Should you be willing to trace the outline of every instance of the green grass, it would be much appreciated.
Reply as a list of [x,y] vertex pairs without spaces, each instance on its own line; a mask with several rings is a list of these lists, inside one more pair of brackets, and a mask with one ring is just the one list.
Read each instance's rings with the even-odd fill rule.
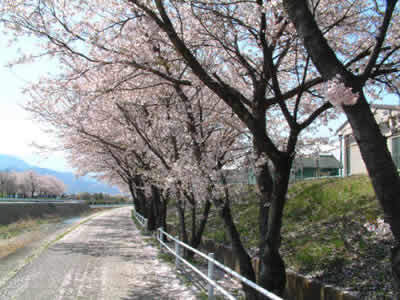
[[[290,187],[289,196],[285,210],[282,230],[284,241],[282,248],[286,260],[290,266],[299,271],[313,271],[324,268],[339,261],[344,263],[352,258],[355,250],[348,245],[354,246],[361,253],[366,249],[364,240],[355,237],[361,232],[365,235],[363,223],[375,220],[383,214],[376,200],[369,178],[365,176],[355,176],[347,178],[315,180],[296,184]],[[353,239],[359,244],[354,244]]]
[[[367,290],[384,291],[390,290],[390,240],[378,240],[374,234],[367,231],[363,225],[367,222],[373,222],[384,215],[375,196],[369,177],[365,176],[352,176],[345,178],[333,178],[299,182],[290,186],[283,219],[281,253],[287,267],[298,272],[314,276],[327,283],[336,285],[349,287],[362,293]],[[256,249],[259,243],[258,212],[258,201],[255,192],[250,189],[245,198],[232,205],[232,215],[243,242],[247,249]],[[223,222],[213,208],[203,238],[213,240],[218,243],[229,244],[229,238],[225,232]],[[177,224],[176,216],[173,214],[169,216],[169,222]],[[361,294],[368,298],[378,295]]]

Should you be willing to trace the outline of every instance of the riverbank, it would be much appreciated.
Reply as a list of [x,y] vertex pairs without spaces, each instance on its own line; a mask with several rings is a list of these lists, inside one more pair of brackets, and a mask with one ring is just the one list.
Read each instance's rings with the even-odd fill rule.
[[66,228],[72,225],[82,219],[105,209],[95,208],[74,216],[62,217],[55,215],[46,215],[40,218],[24,218],[7,225],[0,225],[0,259],[8,256],[20,249],[25,247],[34,242],[39,242],[53,233]]
[[110,209],[92,209],[77,216],[60,218],[61,217],[48,216],[39,219],[27,220],[21,223],[25,225],[32,224],[33,228],[21,231],[22,225],[10,224],[6,227],[17,227],[20,229],[18,233],[10,229],[8,235],[13,234],[11,238],[4,238],[4,227],[3,230],[3,236],[0,240],[0,252],[3,254],[0,257],[0,287],[6,283],[11,278],[23,267],[31,261],[35,257],[40,254],[42,250],[77,226],[89,220],[96,215]]
[[66,217],[70,217],[78,215],[83,213],[89,210],[89,207],[87,203],[83,201],[83,202],[72,201],[70,202],[20,202],[11,203],[13,202],[0,203],[0,225],[8,225],[16,222],[23,219],[34,218],[44,218],[50,215],[55,216]]

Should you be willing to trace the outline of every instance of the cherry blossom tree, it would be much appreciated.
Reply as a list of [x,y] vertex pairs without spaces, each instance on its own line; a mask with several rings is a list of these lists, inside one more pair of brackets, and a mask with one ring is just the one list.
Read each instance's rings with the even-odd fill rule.
[[16,184],[18,193],[21,194],[25,197],[46,196],[59,196],[65,193],[66,187],[64,183],[55,177],[51,175],[41,175],[31,170],[23,172],[17,172],[13,173],[13,177],[16,178]]
[[60,196],[66,192],[66,187],[64,183],[60,180],[53,176],[49,175],[42,175],[38,177],[39,187],[38,189],[40,196],[50,196],[54,197],[56,196]]
[[[279,14],[269,5],[266,13],[261,2],[251,2],[242,4],[192,1],[186,5],[164,6],[163,1],[155,1],[149,4],[138,1],[130,1],[138,11],[145,13],[150,24],[159,27],[196,76],[227,104],[242,122],[247,126],[253,137],[256,171],[260,193],[260,260],[261,264],[259,280],[260,284],[277,293],[282,294],[285,284],[285,267],[279,253],[281,220],[291,167],[299,134],[306,128],[321,114],[332,105],[314,96],[310,89],[322,81],[309,68],[309,60],[302,49],[294,42],[293,31],[286,22],[281,22]],[[229,201],[220,206],[222,216],[227,226],[235,253],[239,259],[242,273],[253,281],[256,277],[250,263],[250,257],[242,244],[231,215]],[[268,131],[266,112],[270,109],[275,121],[286,122],[286,141],[277,145]],[[299,111],[304,111],[305,93],[312,101],[311,112],[301,115]],[[248,298],[257,298],[256,293],[244,286]],[[189,22],[193,31],[184,31],[183,21]],[[186,41],[198,41],[196,46],[201,45],[201,51],[193,48],[192,43]],[[224,68],[209,68],[211,59],[211,66],[217,66],[219,61],[224,63]],[[270,174],[269,159],[274,166],[274,179]],[[276,29],[266,31],[266,27]],[[254,11],[258,12],[254,18]]]
[[39,174],[31,170],[27,170],[29,171],[22,172],[19,177],[21,187],[24,192],[25,195],[33,198],[40,189],[40,185]]
[[[237,129],[225,129],[219,116],[227,113],[225,105],[217,103],[208,108],[204,105],[210,102],[210,95],[199,90],[195,91],[195,95],[200,98],[196,101],[188,101],[183,91],[177,88],[182,97],[181,101],[173,100],[171,96],[161,98],[156,94],[155,100],[140,104],[131,101],[134,91],[129,94],[129,100],[124,100],[121,94],[117,102],[109,98],[101,100],[97,94],[96,100],[91,98],[85,105],[85,100],[74,98],[63,101],[63,106],[54,107],[52,98],[44,97],[33,102],[29,109],[39,117],[61,130],[60,138],[64,138],[66,148],[72,153],[70,162],[80,169],[83,174],[87,172],[98,172],[103,180],[110,176],[110,171],[118,173],[121,177],[125,177],[123,169],[131,168],[129,160],[143,161],[143,156],[153,156],[147,164],[136,167],[135,175],[139,173],[168,192],[175,191],[175,196],[182,200],[177,201],[180,218],[181,230],[184,241],[188,240],[185,225],[184,198],[188,201],[192,209],[191,238],[189,243],[195,247],[199,246],[211,204],[207,199],[202,220],[196,227],[196,203],[191,187],[194,183],[198,188],[206,180],[199,180],[204,173],[209,174],[215,165],[215,158],[210,159],[208,154],[218,145],[221,153],[224,145],[232,146],[239,134],[233,134]],[[51,85],[53,96],[58,89],[62,96],[66,91]],[[202,166],[205,161],[207,166],[196,172],[196,168]],[[230,116],[229,124],[235,124],[234,118]],[[64,105],[74,108],[66,111]],[[154,196],[156,191],[154,183],[152,190]],[[125,181],[132,177],[129,173]],[[119,92],[116,88],[113,97]],[[224,142],[228,135],[232,137]],[[85,109],[86,104],[92,109]],[[181,127],[182,134],[177,134]],[[158,163],[150,163],[155,159]],[[97,121],[102,120],[101,126]],[[111,120],[111,124],[104,121]]]
[[4,196],[2,197],[7,197],[11,195],[15,195],[17,191],[17,185],[15,175],[14,173],[7,171],[2,171],[4,172],[0,172],[0,193]]
[[[382,135],[369,106],[368,98],[376,94],[377,90],[385,90],[390,93],[396,92],[400,97],[399,88],[400,60],[399,55],[399,24],[400,12],[396,0],[378,1],[343,1],[346,10],[325,7],[317,1],[300,1],[282,0],[288,16],[295,26],[298,33],[304,40],[304,44],[314,64],[323,78],[332,82],[328,91],[332,103],[341,107],[346,115],[349,122],[370,176],[376,194],[385,214],[385,219],[389,224],[397,244],[392,249],[392,267],[396,289],[400,291],[400,218],[399,211],[400,179],[395,165],[387,147],[386,138]],[[329,33],[329,25],[322,16],[327,14],[333,19],[345,20],[344,25]],[[342,62],[354,60],[358,57],[364,57],[357,63],[356,68],[350,68]]]
[[[78,85],[91,75],[91,88],[84,90],[86,94],[98,96],[99,87],[103,87],[103,95],[107,92],[106,86],[124,86],[126,94],[133,89],[148,87],[161,87],[160,80],[173,86],[179,97],[184,98],[181,87],[192,83],[195,78],[192,74],[228,105],[237,118],[248,128],[253,136],[254,148],[260,194],[261,269],[260,284],[281,294],[285,284],[284,265],[279,253],[281,221],[290,170],[299,134],[330,106],[328,102],[315,101],[311,89],[322,80],[308,71],[309,60],[295,43],[287,24],[278,21],[280,16],[272,10],[266,13],[260,3],[221,5],[192,2],[186,5],[164,7],[162,1],[156,1],[154,6],[147,6],[138,1],[130,1],[133,5],[133,13],[108,11],[114,25],[102,27],[112,29],[99,36],[100,26],[91,28],[92,36],[88,38],[87,20],[81,22],[57,17],[64,7],[39,3],[40,10],[27,6],[38,19],[15,14],[10,21],[17,27],[48,39],[47,54],[57,54],[70,71],[60,83],[59,79],[53,83],[66,85],[72,82]],[[173,168],[179,162],[189,162],[190,156],[178,157],[174,147],[173,156],[167,160],[162,156],[164,143],[168,135],[150,141],[149,122],[146,110],[139,119],[124,115],[129,124],[141,137],[141,142],[157,159],[165,170],[159,173],[159,178],[165,177],[165,172],[182,172],[182,168]],[[255,275],[250,263],[250,257],[243,247],[231,215],[229,201],[217,202],[231,237],[235,252],[239,258],[243,274],[254,281]],[[267,108],[279,123],[285,120],[288,134],[284,143],[276,144],[267,131],[266,114]],[[297,114],[303,108],[303,94],[308,94],[308,116],[303,118]],[[39,83],[34,91],[46,91],[48,96],[52,94],[47,79]],[[85,106],[79,105],[70,108],[78,114],[94,106],[92,101]],[[41,106],[41,115],[50,112],[51,108],[62,104],[54,102]],[[271,177],[268,160],[274,163],[276,173],[275,180]],[[191,31],[184,30],[185,26],[174,26],[184,21],[193,26]],[[185,182],[173,181],[178,194]],[[277,29],[264,38],[267,25]],[[63,98],[77,97],[72,88],[70,94],[64,93]],[[90,45],[89,50],[81,51],[83,41]],[[203,158],[195,154],[194,161],[199,165]],[[211,21],[219,25],[210,31],[208,25]],[[75,123],[84,125],[86,120],[78,117]],[[255,19],[247,17],[255,11],[260,12]],[[153,107],[151,114],[152,118],[160,118]],[[298,67],[297,61],[307,61],[303,66]],[[186,63],[193,72],[184,72]],[[249,297],[258,297],[246,288]],[[175,63],[184,57],[185,65]],[[156,74],[157,82],[140,78],[154,78]],[[95,10],[89,6],[88,12],[91,16]],[[113,74],[113,76],[99,76],[99,73]],[[129,35],[121,35],[121,31],[126,29]],[[288,106],[285,101],[290,99],[295,100]],[[267,13],[277,19],[266,19]],[[135,98],[137,102],[141,101],[139,92]],[[115,48],[117,37],[121,47]],[[226,67],[218,68],[222,61]],[[299,85],[291,84],[292,79]],[[157,182],[158,177],[151,177]],[[80,91],[79,96],[85,93]]]
[[[190,199],[192,177],[183,176],[186,172],[197,173],[196,180],[212,183],[216,176],[206,176],[205,170],[216,172],[221,171],[226,151],[204,151],[201,146],[200,128],[185,126],[189,133],[183,136],[162,132],[166,128],[177,129],[173,122],[177,118],[190,119],[188,95],[200,84],[205,85],[211,94],[224,102],[236,120],[233,127],[246,128],[251,133],[254,152],[254,163],[259,190],[260,234],[260,265],[259,284],[281,295],[285,285],[285,267],[279,252],[281,240],[282,213],[285,204],[290,170],[301,134],[307,129],[336,116],[336,111],[327,111],[332,105],[329,101],[340,83],[335,81],[323,85],[324,77],[319,75],[290,22],[285,17],[281,8],[276,1],[221,2],[217,1],[137,1],[131,0],[64,5],[63,1],[50,3],[39,1],[5,1],[3,5],[3,21],[18,37],[27,33],[42,38],[44,52],[39,55],[54,55],[62,64],[65,72],[57,78],[45,78],[29,89],[33,93],[41,94],[37,114],[44,116],[50,121],[94,135],[92,129],[101,134],[125,129],[111,125],[110,120],[119,121],[123,118],[129,140],[135,141],[134,146],[151,153],[151,163],[156,162],[158,173],[152,173],[153,167],[142,171],[157,184],[166,183],[166,190],[173,188],[176,194]],[[225,192],[225,197],[213,197],[228,230],[235,253],[239,259],[242,273],[255,282],[255,272],[251,266],[249,254],[243,246],[230,210],[229,194]],[[149,88],[153,96],[162,97],[171,89],[183,105],[183,109],[167,109],[149,96]],[[68,120],[59,114],[52,119],[50,112],[83,97],[90,101],[67,106],[74,118]],[[103,118],[101,114],[88,118],[82,112],[91,113],[104,106],[117,114]],[[345,62],[347,68],[356,67],[369,52],[367,50]],[[333,32],[344,20],[326,17],[328,24],[327,30]],[[343,94],[348,104],[354,102],[353,93],[345,90]],[[245,286],[248,299],[258,299],[256,293]],[[118,138],[114,143],[121,144],[127,136],[113,132]],[[72,144],[79,145],[71,133],[66,135]],[[21,61],[30,61],[35,55],[24,56]],[[134,148],[126,145],[124,151]],[[56,118],[67,121],[60,123]]]

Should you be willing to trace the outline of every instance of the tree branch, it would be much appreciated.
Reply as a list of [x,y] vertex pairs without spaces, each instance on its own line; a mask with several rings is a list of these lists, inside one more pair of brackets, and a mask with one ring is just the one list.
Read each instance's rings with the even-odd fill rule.
[[364,82],[368,79],[375,65],[384,42],[389,25],[392,18],[393,11],[394,11],[397,0],[387,0],[387,5],[382,25],[379,34],[376,39],[377,41],[369,60],[369,61],[361,77]]

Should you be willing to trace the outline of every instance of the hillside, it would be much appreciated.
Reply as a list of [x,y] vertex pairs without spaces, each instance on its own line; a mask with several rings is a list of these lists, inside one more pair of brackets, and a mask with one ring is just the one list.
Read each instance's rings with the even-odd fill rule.
[[[369,178],[365,176],[354,176],[346,178],[326,179],[300,182],[293,185],[289,189],[288,200],[284,213],[282,233],[283,235],[281,252],[287,267],[298,272],[326,283],[344,288],[357,294],[363,299],[380,299],[384,296],[391,297],[390,247],[393,242],[391,233],[378,235],[366,229],[365,223],[376,223],[377,219],[383,215],[376,200]],[[232,206],[233,214],[243,241],[252,254],[256,255],[255,249],[258,244],[258,211],[255,193],[250,191]],[[213,209],[204,237],[221,243],[230,244],[222,221]],[[174,217],[170,216],[170,222],[176,222]]]
[[33,166],[18,158],[10,155],[0,154],[0,170],[10,170],[20,172],[28,170],[32,170],[40,174],[45,175],[50,175],[54,176],[63,182],[67,187],[67,193],[79,193],[83,192],[96,193],[119,194],[119,190],[118,189],[99,182],[91,178],[87,177],[82,177],[76,178],[75,174],[68,172],[61,172],[49,169]]

